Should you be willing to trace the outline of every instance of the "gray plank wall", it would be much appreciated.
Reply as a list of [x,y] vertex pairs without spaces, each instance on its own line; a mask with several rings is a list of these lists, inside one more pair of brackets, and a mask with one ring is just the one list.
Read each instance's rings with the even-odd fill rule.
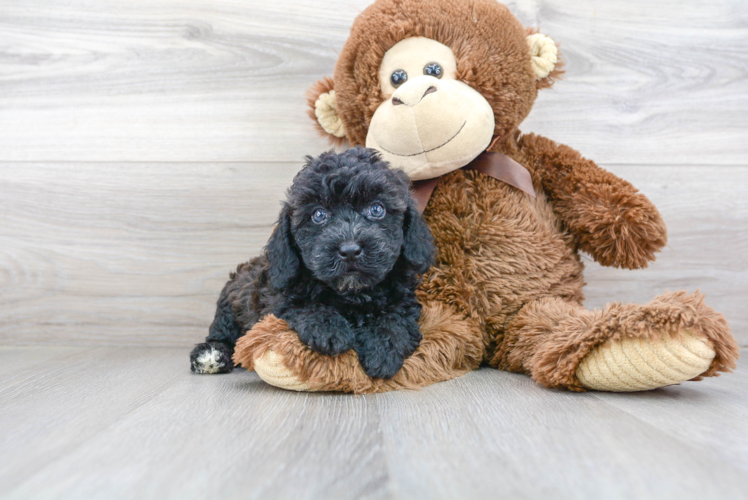
[[[369,1],[330,2],[321,0],[202,0],[133,2],[129,0],[4,0],[0,6],[0,344],[188,345],[202,338],[210,321],[214,302],[230,268],[258,252],[267,238],[284,191],[305,155],[319,153],[329,146],[314,132],[305,112],[303,92],[314,80],[330,74],[353,19]],[[742,0],[698,1],[609,0],[562,2],[522,0],[509,4],[526,25],[537,25],[560,43],[567,62],[567,79],[542,94],[522,130],[538,132],[576,148],[603,166],[634,183],[657,204],[669,225],[670,243],[650,268],[636,272],[602,268],[588,259],[588,306],[599,307],[610,301],[646,301],[665,290],[700,288],[714,307],[726,314],[742,346],[748,346],[748,171],[746,125],[748,113],[748,3]]]

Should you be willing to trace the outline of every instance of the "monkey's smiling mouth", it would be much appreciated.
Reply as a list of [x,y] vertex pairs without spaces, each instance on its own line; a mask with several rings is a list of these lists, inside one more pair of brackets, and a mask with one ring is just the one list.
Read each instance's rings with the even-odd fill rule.
[[456,138],[465,126],[467,122],[465,121],[454,135],[449,139],[440,145],[433,148],[416,153],[410,154],[401,154],[395,153],[379,145],[379,148],[390,154],[397,156],[405,157],[409,157],[416,156],[434,151],[445,146],[455,138]]

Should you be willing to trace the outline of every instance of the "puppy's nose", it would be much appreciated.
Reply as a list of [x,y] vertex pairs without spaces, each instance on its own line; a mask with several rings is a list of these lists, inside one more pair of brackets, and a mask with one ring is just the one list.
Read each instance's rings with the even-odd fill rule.
[[338,250],[340,257],[348,261],[354,261],[358,259],[362,253],[362,249],[357,243],[349,241],[341,244]]

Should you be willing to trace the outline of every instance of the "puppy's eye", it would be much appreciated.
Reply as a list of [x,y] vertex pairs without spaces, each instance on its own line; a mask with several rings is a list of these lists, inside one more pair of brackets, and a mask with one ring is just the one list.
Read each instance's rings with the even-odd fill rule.
[[386,210],[382,204],[378,203],[374,203],[366,209],[366,215],[367,217],[373,220],[378,220],[383,218],[386,214]]
[[441,78],[443,70],[439,63],[430,63],[425,66],[423,71],[424,75],[431,76],[438,78]]
[[321,209],[317,209],[312,215],[312,221],[316,224],[324,224],[327,220],[329,216],[327,212],[325,210]]
[[391,81],[393,86],[397,87],[406,81],[408,77],[406,72],[401,69],[394,71],[391,76]]

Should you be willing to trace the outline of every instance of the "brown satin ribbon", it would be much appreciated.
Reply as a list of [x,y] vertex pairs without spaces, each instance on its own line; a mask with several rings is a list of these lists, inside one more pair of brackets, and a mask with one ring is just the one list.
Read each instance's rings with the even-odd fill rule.
[[[526,193],[535,198],[535,192],[530,172],[523,166],[506,155],[500,153],[484,152],[463,168],[467,170],[475,170],[512,186]],[[413,182],[413,196],[416,201],[419,212],[423,213],[434,190],[440,178],[429,179]]]

